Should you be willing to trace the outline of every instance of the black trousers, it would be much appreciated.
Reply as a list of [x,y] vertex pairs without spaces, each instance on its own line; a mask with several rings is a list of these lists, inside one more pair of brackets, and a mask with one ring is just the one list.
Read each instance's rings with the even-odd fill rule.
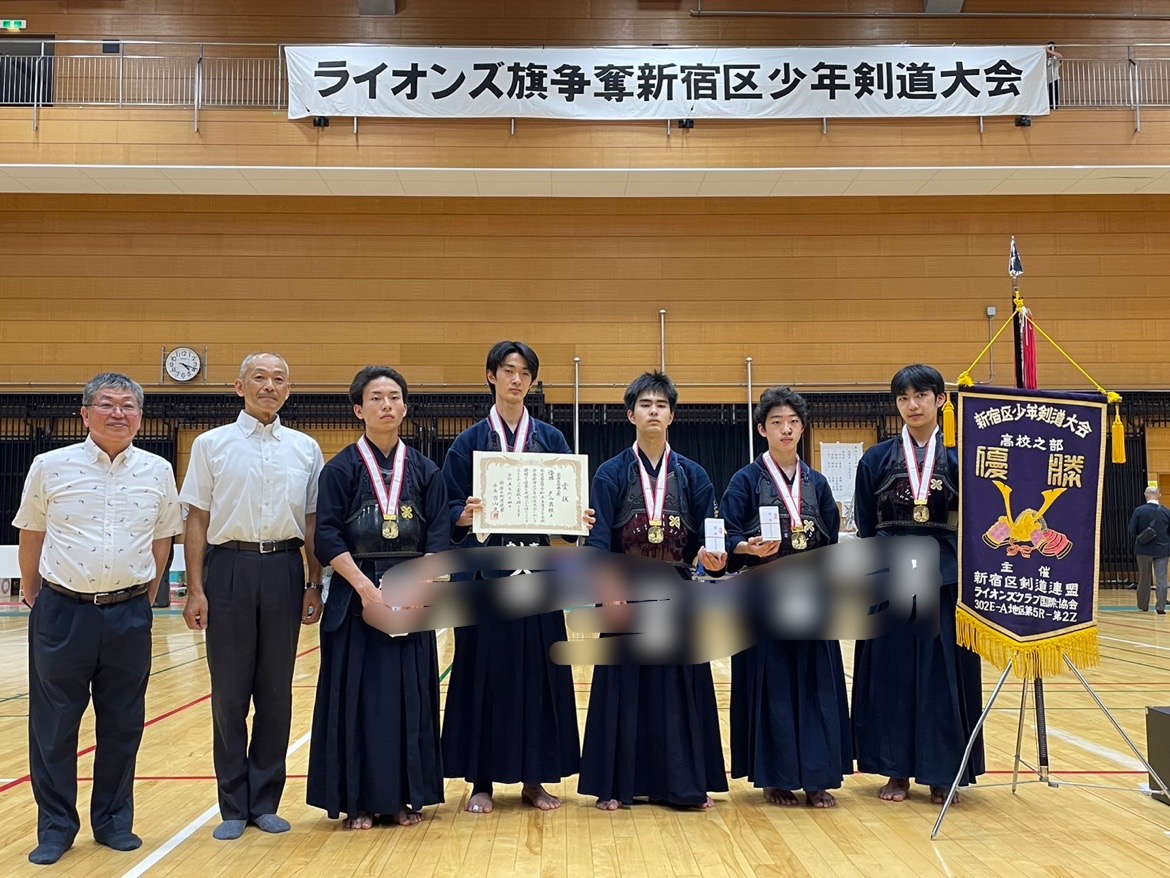
[[[300,551],[263,554],[212,546],[205,568],[205,591],[208,602],[206,642],[212,692],[213,752],[221,815],[224,820],[250,820],[262,815],[276,813],[286,780],[286,755],[291,729],[292,680],[304,599],[304,573]],[[246,720],[251,706],[254,710],[250,742]]]
[[96,744],[90,818],[94,838],[105,839],[117,832],[133,830],[133,776],[145,721],[145,695],[151,663],[152,611],[146,594],[108,607],[84,604],[42,586],[29,619],[29,743],[31,784],[38,809],[38,843],[72,844],[81,826],[77,810],[77,754],[79,725],[92,695],[96,724]]

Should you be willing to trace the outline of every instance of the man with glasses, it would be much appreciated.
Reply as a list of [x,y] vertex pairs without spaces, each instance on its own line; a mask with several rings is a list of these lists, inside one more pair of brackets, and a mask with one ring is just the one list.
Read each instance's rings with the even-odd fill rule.
[[143,843],[133,832],[133,775],[145,721],[145,694],[151,663],[152,604],[174,537],[183,527],[172,467],[165,459],[132,446],[142,422],[143,390],[137,383],[122,374],[102,373],[84,387],[81,414],[89,433],[85,441],[38,455],[32,463],[13,525],[19,529],[19,561],[25,602],[29,607],[29,685],[30,775],[38,812],[38,846],[28,855],[32,864],[54,864],[71,846],[81,826],[76,806],[78,730],[92,692],[96,737],[90,817],[94,838],[119,852],[135,850]]
[[[213,753],[222,822],[212,833],[219,840],[239,839],[249,822],[269,834],[288,831],[291,825],[276,813],[286,781],[286,753],[291,730],[292,682],[300,626],[318,622],[321,614],[321,567],[313,552],[319,476],[324,464],[321,449],[313,438],[281,425],[278,413],[290,394],[288,363],[275,354],[257,353],[244,359],[235,388],[245,405],[237,420],[196,437],[180,497],[188,512],[185,534],[188,596],[183,618],[191,630],[205,630],[212,693]],[[255,709],[249,742],[247,719],[252,705]],[[301,553],[306,546],[308,581]]]

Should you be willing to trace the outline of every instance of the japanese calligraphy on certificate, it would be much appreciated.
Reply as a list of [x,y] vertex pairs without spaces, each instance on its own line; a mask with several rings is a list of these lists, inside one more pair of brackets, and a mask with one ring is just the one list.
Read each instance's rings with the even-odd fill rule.
[[473,456],[472,495],[483,499],[483,508],[475,514],[472,527],[474,533],[574,535],[585,536],[588,532],[583,520],[588,504],[588,459],[587,455],[474,451]]

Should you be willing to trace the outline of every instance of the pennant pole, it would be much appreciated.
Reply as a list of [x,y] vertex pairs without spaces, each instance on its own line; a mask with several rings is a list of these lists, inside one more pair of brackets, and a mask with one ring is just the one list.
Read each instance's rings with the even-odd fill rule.
[[[1009,267],[1013,293],[1012,304],[1014,315],[1014,363],[1017,388],[1036,387],[1034,332],[1030,332],[1027,314],[1023,306],[1019,278],[1025,273],[1015,239],[1013,235],[1010,242]],[[1038,773],[1040,781],[1049,782],[1049,756],[1047,738],[1045,701],[1043,679],[1038,673],[1034,681],[1034,700],[1036,716],[1038,755]],[[1030,357],[1032,361],[1031,375],[1028,374],[1027,363]],[[1030,334],[1032,342],[1030,352],[1027,343]],[[1032,383],[1027,382],[1030,376]]]

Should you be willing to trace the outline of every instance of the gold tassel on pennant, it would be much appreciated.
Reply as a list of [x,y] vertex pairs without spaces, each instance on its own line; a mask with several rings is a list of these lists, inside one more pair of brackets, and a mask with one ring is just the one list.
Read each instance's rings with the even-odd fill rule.
[[943,427],[944,443],[947,448],[954,448],[957,444],[957,434],[955,408],[951,399],[950,393],[947,393],[946,401],[943,407]]
[[1121,398],[1118,394],[1110,392],[1107,396],[1108,402],[1116,405],[1115,417],[1111,425],[1112,455],[1112,464],[1126,464],[1125,439],[1125,426],[1120,417],[1120,404]]
[[1066,655],[1079,670],[1098,666],[1100,662],[1098,631],[1095,626],[1029,643],[1022,643],[995,630],[982,619],[961,606],[956,615],[956,636],[958,645],[969,649],[1002,671],[1011,661],[1016,677],[1027,680],[1058,676],[1067,670],[1063,660]]

